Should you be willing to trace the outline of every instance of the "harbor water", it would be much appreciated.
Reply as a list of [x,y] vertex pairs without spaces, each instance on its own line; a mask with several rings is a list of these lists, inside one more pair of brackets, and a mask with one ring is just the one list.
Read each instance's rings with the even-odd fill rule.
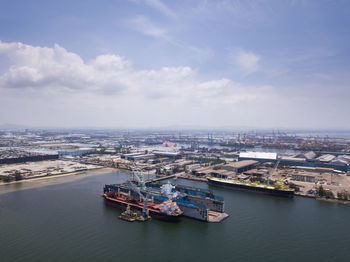
[[[104,184],[121,183],[129,177],[127,173],[112,172],[101,174],[79,175],[72,178],[52,178],[50,183],[41,182],[36,186],[32,182],[13,185],[0,186],[0,257],[2,261],[144,261],[284,261],[350,261],[350,228],[348,224],[350,216],[350,206],[335,203],[321,202],[313,199],[297,197],[291,199],[213,188],[215,193],[225,197],[225,211],[231,216],[221,223],[209,223],[183,218],[179,224],[153,220],[143,223],[131,223],[118,219],[119,210],[105,205],[101,196]],[[206,183],[177,179],[176,183],[207,188]],[[57,184],[52,182],[56,179]]]

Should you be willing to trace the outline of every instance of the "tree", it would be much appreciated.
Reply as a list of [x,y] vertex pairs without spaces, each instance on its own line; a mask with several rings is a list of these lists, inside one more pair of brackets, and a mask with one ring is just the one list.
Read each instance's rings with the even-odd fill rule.
[[3,180],[5,182],[11,182],[13,179],[13,177],[9,175],[7,176],[5,176]]
[[18,181],[23,179],[23,177],[19,171],[15,171],[14,177],[15,181]]
[[321,198],[322,197],[326,195],[326,193],[322,185],[321,184],[318,190],[318,194]]
[[344,192],[338,192],[337,194],[337,198],[340,200],[348,200],[349,196],[349,194],[348,193],[343,191]]
[[341,192],[337,192],[337,198],[339,199],[343,199],[343,196]]
[[326,192],[326,198],[329,198],[334,199],[334,195],[332,191],[328,190]]

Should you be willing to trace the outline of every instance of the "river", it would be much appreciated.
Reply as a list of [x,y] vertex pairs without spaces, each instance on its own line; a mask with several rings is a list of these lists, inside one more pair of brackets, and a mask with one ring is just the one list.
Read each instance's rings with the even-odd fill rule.
[[[39,187],[11,185],[0,187],[0,222],[0,257],[2,261],[131,261],[284,261],[350,261],[350,228],[348,224],[350,213],[350,206],[334,203],[320,202],[313,199],[297,197],[290,199],[212,188],[216,194],[225,196],[225,209],[231,216],[221,223],[207,223],[184,218],[178,224],[154,220],[143,223],[130,223],[118,219],[119,210],[106,206],[101,195],[104,184],[123,182],[130,176],[126,173],[113,172],[101,174],[78,175],[74,178],[57,178],[58,184],[40,182]],[[203,183],[177,179],[177,182],[195,186],[208,187]]]

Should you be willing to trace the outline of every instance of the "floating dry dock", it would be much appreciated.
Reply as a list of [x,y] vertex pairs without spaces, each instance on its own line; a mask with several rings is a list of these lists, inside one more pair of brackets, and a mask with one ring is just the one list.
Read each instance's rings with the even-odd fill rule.
[[[214,194],[212,190],[182,185],[176,185],[172,187],[172,192],[175,193],[177,192],[177,199],[174,199],[180,208],[184,212],[184,216],[199,220],[210,222],[219,222],[228,216],[228,214],[224,213],[224,198],[220,196]],[[147,183],[148,187],[146,188],[155,194],[161,194],[161,188],[168,184],[164,184],[157,182],[159,183]]]
[[114,193],[128,195],[137,197],[141,194],[147,196],[149,203],[159,204],[169,200],[174,201],[183,213],[183,216],[207,222],[219,222],[228,217],[228,214],[224,213],[224,201],[223,197],[214,195],[212,191],[204,189],[185,186],[174,186],[170,184],[152,183],[147,183],[147,186],[141,187],[135,185],[131,186],[130,183],[119,184],[105,185],[104,192],[108,194]]

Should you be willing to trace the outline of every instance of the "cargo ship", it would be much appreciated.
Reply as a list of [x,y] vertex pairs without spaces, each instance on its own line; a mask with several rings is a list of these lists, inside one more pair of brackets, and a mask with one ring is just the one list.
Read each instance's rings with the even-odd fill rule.
[[135,194],[135,192],[131,190],[127,193],[121,192],[109,191],[107,186],[105,187],[105,191],[103,195],[106,204],[123,210],[127,210],[128,205],[132,211],[142,211],[146,209],[151,217],[162,220],[175,222],[180,220],[183,213],[179,207],[177,206],[176,202],[168,200],[161,203],[154,203],[151,201],[145,200]]
[[293,197],[294,195],[294,189],[290,188],[289,186],[285,185],[282,183],[276,183],[274,186],[266,184],[250,182],[248,182],[232,179],[228,179],[213,177],[209,177],[208,180],[209,185],[232,189],[234,190],[254,192],[259,193],[278,196],[289,197]]

